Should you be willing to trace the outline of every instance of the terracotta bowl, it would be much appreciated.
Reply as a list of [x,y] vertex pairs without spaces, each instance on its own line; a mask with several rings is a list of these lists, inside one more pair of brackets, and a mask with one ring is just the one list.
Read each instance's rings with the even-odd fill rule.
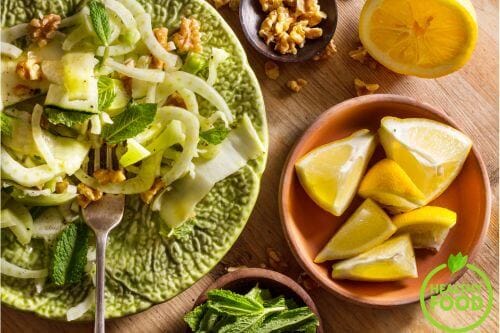
[[[348,100],[333,107],[320,116],[303,135],[291,152],[283,170],[279,195],[282,225],[288,242],[296,258],[303,268],[325,289],[342,298],[360,304],[378,307],[385,307],[416,302],[419,298],[419,290],[426,275],[438,265],[447,262],[448,255],[460,252],[469,255],[469,261],[474,259],[488,229],[491,204],[491,197],[487,173],[478,151],[473,147],[460,174],[448,189],[439,197],[430,204],[445,207],[457,212],[457,224],[452,228],[438,253],[416,252],[417,260],[418,278],[404,280],[396,282],[360,282],[344,280],[333,280],[330,275],[332,262],[314,264],[313,259],[342,224],[362,201],[360,197],[355,198],[348,210],[340,217],[336,217],[323,210],[310,199],[298,181],[294,168],[295,162],[309,151],[323,144],[348,136],[356,130],[367,128],[375,132],[379,127],[381,118],[385,116],[392,116],[404,118],[417,117],[433,119],[460,129],[451,119],[442,112],[431,106],[407,97],[392,95],[371,95]],[[457,273],[451,277],[448,270],[444,270],[432,280],[436,283],[448,283],[456,281],[464,272]],[[372,165],[384,157],[383,149],[379,145],[369,165]]]
[[[193,308],[207,301],[207,292],[213,289],[225,289],[240,293],[245,293],[251,290],[257,284],[264,289],[269,289],[273,296],[283,295],[287,298],[292,298],[299,304],[306,305],[315,313],[319,320],[320,324],[317,330],[318,333],[323,333],[323,329],[318,310],[313,300],[301,286],[290,278],[280,273],[270,270],[258,268],[243,268],[224,275],[218,279],[212,284],[199,296],[194,305]],[[192,332],[188,327],[187,332]]]

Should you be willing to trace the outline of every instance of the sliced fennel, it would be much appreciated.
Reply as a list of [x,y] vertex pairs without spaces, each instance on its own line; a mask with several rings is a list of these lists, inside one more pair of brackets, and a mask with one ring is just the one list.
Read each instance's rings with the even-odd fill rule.
[[44,278],[48,276],[48,269],[32,270],[20,267],[7,261],[7,260],[2,257],[0,260],[1,266],[1,274],[8,276],[17,278],[22,279],[31,279]]
[[1,211],[1,217],[6,223],[13,224],[10,229],[15,235],[17,239],[21,244],[25,245],[29,243],[31,239],[32,235],[33,227],[33,220],[29,211],[26,207],[14,200],[9,200],[5,207]]
[[178,120],[172,120],[166,127],[151,143],[146,146],[147,151],[153,153],[162,152],[168,148],[175,144],[180,144],[186,142],[186,135],[183,131],[182,122]]
[[97,78],[92,77],[88,79],[89,81],[89,87],[87,99],[79,100],[71,100],[68,94],[63,86],[55,84],[50,84],[45,101],[45,106],[53,106],[57,108],[74,111],[79,111],[91,113],[98,113],[98,99]]
[[196,150],[199,139],[199,122],[197,117],[184,109],[172,106],[165,106],[157,110],[157,116],[162,122],[174,120],[180,121],[184,125],[185,140],[182,146],[183,150],[179,157],[175,162],[171,169],[161,175],[162,179],[167,186],[184,175],[188,172],[192,159],[196,156],[197,150]]
[[67,53],[62,57],[61,61],[63,68],[63,83],[69,100],[87,100],[96,88],[90,86],[98,83],[94,80],[90,80],[94,77],[94,68],[97,63],[97,59],[95,59],[93,53],[78,53]]
[[229,57],[229,53],[222,49],[213,47],[212,50],[212,55],[209,61],[209,74],[207,80],[208,85],[212,85],[216,82],[217,78],[217,68],[222,62],[226,61]]
[[8,56],[14,59],[16,59],[21,56],[22,52],[23,53],[22,49],[21,49],[14,45],[9,43],[4,42],[0,42],[0,54]]
[[55,206],[63,204],[71,201],[76,198],[77,194],[68,192],[60,193],[41,193],[38,195],[33,195],[29,194],[22,190],[18,188],[14,188],[11,194],[12,198],[20,203],[32,206]]
[[[132,93],[132,98],[135,99],[140,99],[146,97],[150,83],[147,82],[142,80],[136,79],[132,79],[131,89]],[[141,56],[137,61],[136,69],[137,68],[147,69],[149,67],[151,59],[149,56]]]
[[182,71],[176,71],[168,74],[163,82],[159,87],[159,94],[161,98],[158,104],[163,104],[168,96],[174,92],[184,88],[186,88],[201,96],[207,100],[212,104],[226,116],[227,120],[231,123],[234,118],[227,104],[219,93],[211,86],[207,82],[196,76]]
[[69,308],[66,313],[66,316],[68,321],[72,321],[82,317],[85,313],[89,311],[95,303],[95,290],[96,289],[92,288],[87,295],[84,300],[73,307]]
[[51,150],[43,132],[40,126],[41,117],[43,112],[43,107],[37,103],[34,108],[32,114],[32,122],[31,120],[33,140],[41,156],[47,164],[51,167],[56,168],[60,168],[59,162],[55,158]]
[[65,227],[65,224],[63,223],[64,219],[61,213],[55,207],[51,207],[44,210],[33,222],[33,231],[32,238],[40,238],[45,240],[50,241],[54,240]]
[[46,60],[42,61],[41,66],[42,72],[45,78],[52,83],[59,84],[57,85],[62,85],[63,83],[63,67],[60,61],[52,60]]
[[86,38],[92,35],[91,34],[91,33],[84,23],[70,32],[65,39],[62,45],[62,49],[65,51],[69,51],[77,44]]
[[142,13],[137,16],[137,24],[142,40],[152,54],[154,56],[165,63],[168,67],[172,68],[176,66],[179,59],[177,55],[167,52],[164,47],[160,44],[154,35],[151,23],[151,18],[150,14],[146,13]]
[[110,67],[114,70],[129,77],[145,81],[152,82],[162,82],[165,77],[165,72],[160,70],[152,69],[141,69],[127,66],[118,62],[117,62],[110,58],[105,60],[105,65]]
[[74,174],[82,183],[106,193],[115,194],[124,194],[128,195],[133,194],[138,194],[146,191],[150,189],[159,173],[159,169],[161,160],[161,154],[155,154],[143,160],[143,161],[138,174],[134,178],[128,179],[120,183],[110,183],[102,185],[94,178],[84,173],[83,170],[79,170]]
[[256,158],[262,154],[265,150],[249,118],[245,115],[240,125],[230,133],[226,139],[219,146],[219,154],[211,160],[201,162],[195,165],[195,176],[191,177],[187,176],[177,181],[170,191],[166,191],[154,201],[152,209],[159,210],[160,218],[171,228],[175,228],[179,226],[189,218],[194,216],[194,211],[196,204],[204,198],[216,183],[224,179],[234,173],[247,164],[248,160]]
[[27,35],[28,31],[28,23],[23,23],[7,28],[2,28],[1,35],[1,41],[9,43],[13,41],[26,35]]
[[121,156],[119,162],[122,167],[127,167],[140,161],[151,155],[151,152],[140,144],[134,139],[127,139],[127,149],[126,153]]

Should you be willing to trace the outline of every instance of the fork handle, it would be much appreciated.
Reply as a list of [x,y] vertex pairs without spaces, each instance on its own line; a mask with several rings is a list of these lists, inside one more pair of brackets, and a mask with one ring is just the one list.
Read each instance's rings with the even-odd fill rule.
[[107,238],[107,233],[103,232],[96,232],[96,264],[97,268],[96,277],[96,303],[95,318],[94,333],[105,333],[105,258]]

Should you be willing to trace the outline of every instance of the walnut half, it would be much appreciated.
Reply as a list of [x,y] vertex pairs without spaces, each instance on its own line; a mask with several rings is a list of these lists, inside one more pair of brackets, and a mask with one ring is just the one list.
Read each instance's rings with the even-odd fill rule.
[[174,34],[172,38],[177,48],[181,53],[185,53],[190,51],[197,52],[201,52],[202,50],[201,38],[200,27],[200,23],[196,19],[192,18],[188,18],[182,17],[180,26],[179,31]]
[[61,17],[56,14],[49,14],[44,16],[40,19],[32,19],[28,27],[28,36],[32,41],[37,43],[39,47],[44,47],[48,42],[54,38],[57,30],[61,21]]
[[16,72],[21,79],[26,80],[33,80],[31,81],[41,80],[42,78],[41,61],[35,56],[33,52],[29,51],[28,50],[26,58],[18,62],[16,68]]

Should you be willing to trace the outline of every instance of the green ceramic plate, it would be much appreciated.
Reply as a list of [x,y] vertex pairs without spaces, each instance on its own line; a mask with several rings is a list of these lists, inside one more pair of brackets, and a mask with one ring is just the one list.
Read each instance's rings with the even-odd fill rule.
[[[137,198],[129,198],[124,219],[117,229],[111,232],[107,251],[106,314],[108,318],[132,314],[169,299],[189,287],[213,268],[231,247],[243,229],[256,200],[259,188],[259,181],[264,168],[266,156],[262,156],[215,186],[209,194],[197,207],[197,216],[183,226],[172,238],[165,240],[158,233],[159,224]],[[208,52],[210,46],[221,47],[232,55],[219,70],[219,79],[215,86],[224,98],[238,119],[244,114],[248,114],[266,147],[268,142],[263,98],[255,76],[248,64],[246,56],[237,38],[223,19],[209,4],[202,0],[157,0],[144,2],[146,10],[153,14],[153,25],[175,29],[183,16],[195,16],[201,23],[203,45]],[[1,300],[4,304],[22,310],[31,311],[41,316],[64,320],[67,309],[82,301],[91,286],[91,281],[63,289],[46,286],[40,294],[36,292],[35,281],[18,279],[2,276]],[[57,13],[67,17],[81,7],[81,1],[71,0],[46,1],[4,0],[2,4],[2,27],[29,21],[40,14]],[[6,260],[21,266],[34,269],[48,266],[48,250],[42,241],[35,239],[26,247],[19,245],[9,230],[1,234],[1,253]],[[88,313],[84,319],[92,318],[92,313]],[[207,110],[208,104],[199,106]]]

